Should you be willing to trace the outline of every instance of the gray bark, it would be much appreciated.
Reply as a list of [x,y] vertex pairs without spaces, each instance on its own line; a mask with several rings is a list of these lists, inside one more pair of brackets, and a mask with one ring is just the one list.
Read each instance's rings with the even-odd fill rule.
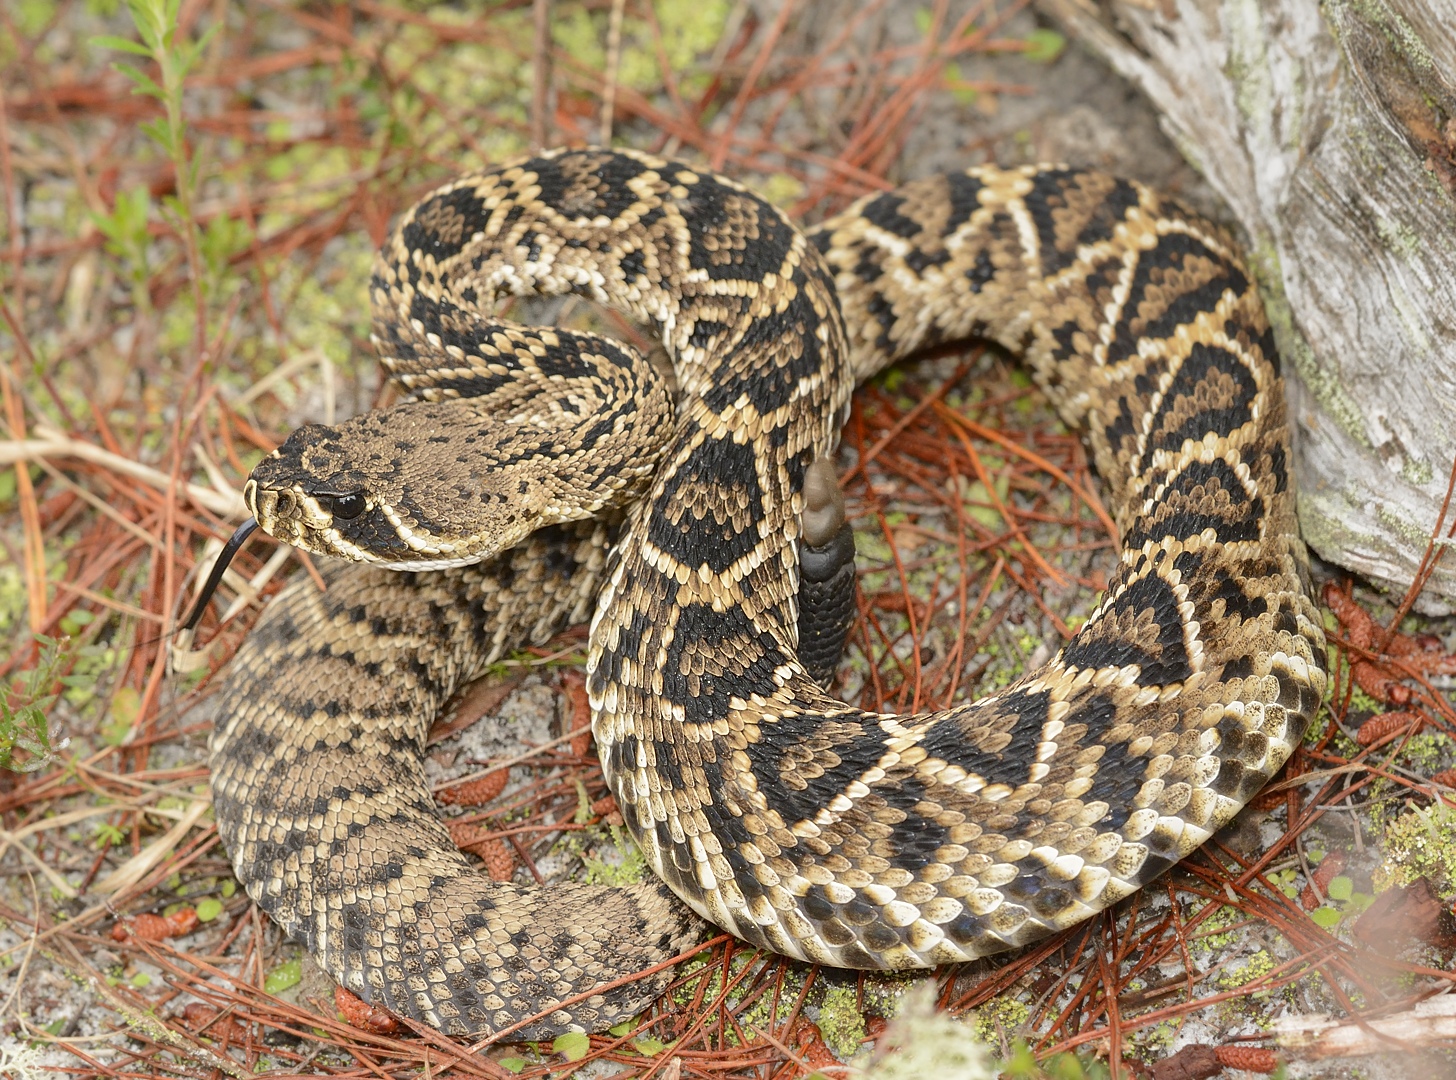
[[[1410,584],[1437,523],[1456,454],[1456,88],[1456,0],[1105,0],[1043,0],[1043,6],[1147,93],[1185,154],[1224,199],[1244,232],[1283,357],[1296,425],[1295,471],[1300,518],[1306,538],[1319,556],[1402,592]],[[1456,553],[1447,537],[1444,556],[1418,606],[1432,614],[1456,609]]]

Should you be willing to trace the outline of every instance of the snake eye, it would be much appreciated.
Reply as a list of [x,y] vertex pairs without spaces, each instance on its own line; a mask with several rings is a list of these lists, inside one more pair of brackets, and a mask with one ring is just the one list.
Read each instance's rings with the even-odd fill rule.
[[344,520],[356,518],[366,509],[366,500],[362,494],[357,492],[333,497],[331,501],[331,513],[336,517]]

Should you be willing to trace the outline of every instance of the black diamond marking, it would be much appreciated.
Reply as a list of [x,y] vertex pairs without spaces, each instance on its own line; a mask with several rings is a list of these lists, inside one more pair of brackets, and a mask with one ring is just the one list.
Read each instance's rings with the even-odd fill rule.
[[950,259],[950,252],[942,246],[931,252],[917,246],[905,254],[903,261],[905,266],[918,276],[923,276],[926,270],[933,266],[941,266]]
[[1257,344],[1262,355],[1272,368],[1276,376],[1282,374],[1282,359],[1276,345],[1272,327],[1266,326],[1257,340]]
[[699,349],[706,349],[718,338],[729,331],[730,327],[722,322],[706,319],[700,319],[695,321],[689,337],[689,345]]
[[628,284],[632,284],[646,272],[646,263],[644,253],[638,249],[627,252],[620,257],[619,264],[625,280]]
[[1112,423],[1108,424],[1104,430],[1104,435],[1110,447],[1116,450],[1124,439],[1134,434],[1137,430],[1137,426],[1131,411],[1127,397],[1123,396],[1118,399],[1118,412]]
[[866,804],[867,810],[876,796],[888,807],[906,814],[905,821],[895,828],[895,852],[887,859],[892,865],[915,873],[936,862],[936,851],[951,841],[951,831],[937,821],[922,814],[916,807],[931,793],[910,768],[896,769],[875,785]]
[[[788,403],[799,389],[801,381],[820,371],[825,362],[817,335],[806,331],[818,322],[801,288],[798,298],[783,311],[752,321],[734,347],[736,353],[754,350],[769,354],[787,342],[794,342],[800,347],[796,355],[777,356],[774,365],[759,364],[739,373],[722,368],[719,382],[704,393],[704,400],[711,411],[720,413],[744,396],[765,416]],[[835,362],[841,364],[846,361],[836,356]],[[798,277],[799,285],[803,285],[802,272]]]
[[1156,574],[1150,573],[1136,579],[1120,592],[1098,622],[1114,620],[1125,630],[1145,614],[1150,615],[1156,630],[1156,640],[1150,643],[1135,642],[1096,633],[1097,623],[1071,641],[1064,651],[1063,662],[1070,667],[1085,668],[1119,667],[1135,663],[1141,668],[1136,683],[1146,686],[1161,686],[1187,679],[1193,672],[1184,637],[1183,621],[1178,609],[1179,601],[1171,586]]
[[[758,280],[768,273],[779,273],[795,243],[797,232],[770,205],[755,196],[729,188],[711,177],[704,177],[689,189],[688,198],[679,202],[689,230],[700,240],[688,250],[690,265],[705,272],[711,280],[737,279]],[[753,234],[736,235],[736,230],[750,228]]]
[[684,771],[678,756],[685,749],[681,746],[665,740],[660,740],[652,744],[654,767],[663,780],[665,789],[671,791],[684,791]]
[[[877,728],[862,727],[860,735],[852,738],[843,729],[844,721],[811,714],[800,714],[781,718],[757,742],[750,742],[745,748],[760,793],[769,809],[778,813],[787,826],[813,817],[848,786],[879,760],[885,751],[884,736]],[[791,788],[781,780],[786,750],[801,742],[816,737],[824,724],[836,725],[833,750],[840,761],[816,777],[808,778],[801,789]]]
[[[731,519],[720,520],[712,510],[682,498],[677,491],[667,492],[648,520],[648,540],[674,559],[693,569],[705,563],[713,573],[720,574],[754,550],[760,539],[757,529],[751,526],[740,531]],[[741,500],[747,522],[761,521],[763,492],[759,482],[754,451],[750,446],[725,438],[706,441],[678,473],[684,487],[707,486]]]
[[1070,187],[1074,187],[1081,174],[1075,171],[1063,169],[1055,170],[1049,169],[1040,172],[1033,178],[1031,190],[1025,196],[1023,201],[1038,233],[1039,251],[1043,277],[1055,274],[1073,262],[1076,254],[1075,247],[1066,252],[1058,248],[1055,216],[1057,211],[1067,211],[1066,191]]
[[978,251],[973,265],[966,272],[965,276],[971,283],[971,290],[973,295],[979,295],[985,286],[995,278],[997,270],[987,249]]
[[900,213],[905,201],[903,198],[892,193],[886,193],[872,199],[862,206],[859,216],[873,225],[901,238],[912,239],[923,231],[920,223]]
[[[1018,689],[1006,693],[996,699],[964,713],[945,716],[932,724],[919,744],[927,755],[960,764],[970,772],[983,771],[998,762],[1009,761],[1030,764],[1049,712],[1050,693]],[[1013,740],[1002,751],[992,754],[975,749],[975,739],[979,724],[992,708],[998,716],[1015,715],[1016,719],[1009,728]],[[997,730],[1008,730],[1001,724],[996,724]]]
[[[624,658],[636,658],[645,635],[654,622],[650,614],[642,610],[635,610],[629,625],[619,632],[619,638],[615,647],[604,651],[596,670],[590,676],[591,693],[604,694],[608,686],[622,682],[622,666]],[[636,768],[635,741],[632,754],[621,758],[626,768]],[[626,741],[632,736],[625,736],[622,746],[625,755]]]
[[[477,194],[468,187],[461,187],[432,197],[416,208],[399,235],[405,250],[425,252],[439,262],[459,254],[475,233],[484,230],[490,216]],[[412,275],[419,272],[411,259]]]
[[[548,579],[553,579],[565,582],[572,578],[583,565],[577,555],[582,539],[579,533],[570,531],[574,526],[552,526],[539,531],[535,534],[541,548],[540,565]],[[498,573],[505,569],[505,560],[497,560]]]
[[1206,598],[1210,601],[1220,599],[1224,601],[1224,619],[1237,618],[1243,623],[1251,622],[1263,616],[1269,610],[1268,599],[1263,596],[1249,595],[1244,588],[1241,580],[1221,567],[1216,570],[1212,584],[1211,594]]
[[1118,225],[1125,221],[1129,210],[1139,205],[1139,197],[1136,187],[1126,180],[1116,179],[1111,189],[1104,193],[1097,199],[1094,211],[1085,223],[1078,237],[1078,245],[1088,245],[1102,242],[1112,237]]
[[753,873],[752,866],[736,846],[723,844],[723,858],[728,862],[734,880],[747,899],[752,900],[765,894],[765,889]]
[[1269,450],[1270,474],[1273,479],[1273,492],[1277,494],[1285,492],[1288,488],[1288,477],[1286,455],[1283,445],[1276,442]]
[[1210,462],[1192,461],[1168,479],[1152,513],[1137,520],[1124,540],[1124,547],[1135,550],[1150,540],[1160,540],[1167,537],[1182,541],[1212,528],[1221,542],[1258,541],[1265,508],[1262,497],[1249,495],[1234,469],[1221,458]]
[[1115,831],[1121,828],[1132,811],[1132,800],[1141,786],[1142,760],[1128,754],[1128,742],[1107,743],[1106,736],[1119,718],[1120,711],[1111,694],[1098,690],[1086,692],[1084,697],[1073,703],[1066,722],[1072,724],[1086,725],[1085,744],[1090,746],[1105,745],[1105,751],[1099,762],[1092,789],[1082,798],[1084,802],[1105,802],[1109,808],[1106,816],[1095,824],[1099,831]]
[[[701,810],[713,834],[721,839],[725,852],[734,852],[730,862],[739,857],[738,850],[741,846],[754,843],[757,839],[738,816],[733,813],[719,798],[702,806]],[[707,789],[716,793],[726,790],[727,781],[724,777],[718,757],[718,747],[712,753],[705,752],[701,765]],[[738,877],[741,884],[744,877],[752,877],[752,870],[746,869]]]
[[882,293],[875,292],[870,294],[864,302],[864,309],[879,327],[879,333],[875,340],[876,347],[891,352],[893,330],[898,320],[892,304]]
[[[1249,285],[1243,272],[1187,233],[1176,232],[1162,235],[1153,248],[1139,253],[1130,289],[1107,351],[1107,364],[1118,363],[1137,353],[1139,339],[1164,339],[1203,312],[1213,310],[1226,290],[1240,296]],[[1215,264],[1221,270],[1203,284],[1179,294],[1160,312],[1144,323],[1140,333],[1134,333],[1131,323],[1140,317],[1140,307],[1154,286],[1167,289],[1168,275],[1183,272],[1193,258]]]
[[[1179,451],[1187,440],[1200,441],[1207,432],[1230,433],[1252,421],[1252,407],[1258,391],[1253,375],[1238,357],[1224,349],[1196,342],[1173,377],[1154,414],[1147,445],[1142,458],[1135,471],[1140,474],[1151,468],[1154,453],[1159,450]],[[1235,384],[1235,396],[1230,400],[1223,393],[1216,394],[1217,406],[1199,409],[1186,415],[1173,427],[1164,426],[1162,419],[1183,402],[1215,399],[1211,377],[1219,373]]]
[[553,159],[536,159],[524,163],[522,170],[536,174],[542,202],[557,209],[564,215],[580,219],[601,216],[617,219],[639,199],[628,183],[648,171],[646,166],[630,157],[589,151],[580,151],[561,155]]
[[609,771],[616,776],[637,769],[639,753],[639,741],[636,735],[629,732],[622,735],[620,739],[611,745],[609,752]]
[[772,673],[787,660],[770,633],[756,627],[745,612],[735,606],[716,613],[710,604],[693,603],[682,608],[662,671],[663,698],[684,708],[686,723],[705,723],[728,717],[731,697],[749,698],[752,694],[769,695],[777,688]]
[[1281,373],[1281,359],[1275,343],[1272,327],[1266,326],[1259,333],[1257,337],[1251,337],[1253,328],[1231,319],[1225,322],[1224,331],[1228,339],[1237,341],[1244,340],[1253,345],[1273,369],[1276,375]]
[[980,195],[986,186],[979,179],[965,172],[948,173],[944,178],[948,208],[946,227],[947,234],[968,222],[981,207]]
[[597,366],[583,358],[584,348],[601,357],[611,365],[629,372],[634,368],[634,361],[613,343],[601,338],[580,338],[573,334],[558,331],[558,347],[545,349],[545,355],[536,357],[537,368],[547,377],[558,376],[564,379],[591,378]]
[[853,269],[853,273],[866,285],[872,285],[882,278],[882,269],[884,254],[880,249],[866,246],[859,249],[859,257]]

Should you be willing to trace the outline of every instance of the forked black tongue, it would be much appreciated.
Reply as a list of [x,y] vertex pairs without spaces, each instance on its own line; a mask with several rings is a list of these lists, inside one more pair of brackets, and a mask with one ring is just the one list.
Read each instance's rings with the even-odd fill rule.
[[252,534],[259,527],[256,519],[250,517],[238,527],[219,554],[189,614],[181,626],[182,630],[194,630],[203,613],[223,575],[232,560],[245,545]]

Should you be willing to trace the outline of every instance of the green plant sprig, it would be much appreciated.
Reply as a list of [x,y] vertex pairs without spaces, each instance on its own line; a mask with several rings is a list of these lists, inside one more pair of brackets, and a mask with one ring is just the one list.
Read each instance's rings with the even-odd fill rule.
[[[133,93],[152,97],[163,104],[165,116],[141,124],[139,128],[163,149],[175,169],[176,196],[163,202],[184,242],[197,311],[197,342],[200,355],[206,344],[206,301],[200,231],[194,214],[202,157],[188,150],[183,100],[186,77],[196,67],[221,22],[190,42],[179,32],[178,21],[181,0],[129,0],[127,5],[141,42],[114,36],[93,37],[94,45],[150,59],[157,66],[160,82],[129,62],[115,61],[113,68],[133,83]],[[99,221],[97,225],[107,232],[106,225]],[[115,244],[120,238],[107,234]]]
[[51,689],[57,684],[70,685],[69,677],[56,675],[65,663],[64,640],[37,634],[36,640],[40,648],[38,660],[7,693],[0,692],[0,766],[15,772],[34,772],[46,767],[68,743],[53,730],[46,714],[59,695]]

